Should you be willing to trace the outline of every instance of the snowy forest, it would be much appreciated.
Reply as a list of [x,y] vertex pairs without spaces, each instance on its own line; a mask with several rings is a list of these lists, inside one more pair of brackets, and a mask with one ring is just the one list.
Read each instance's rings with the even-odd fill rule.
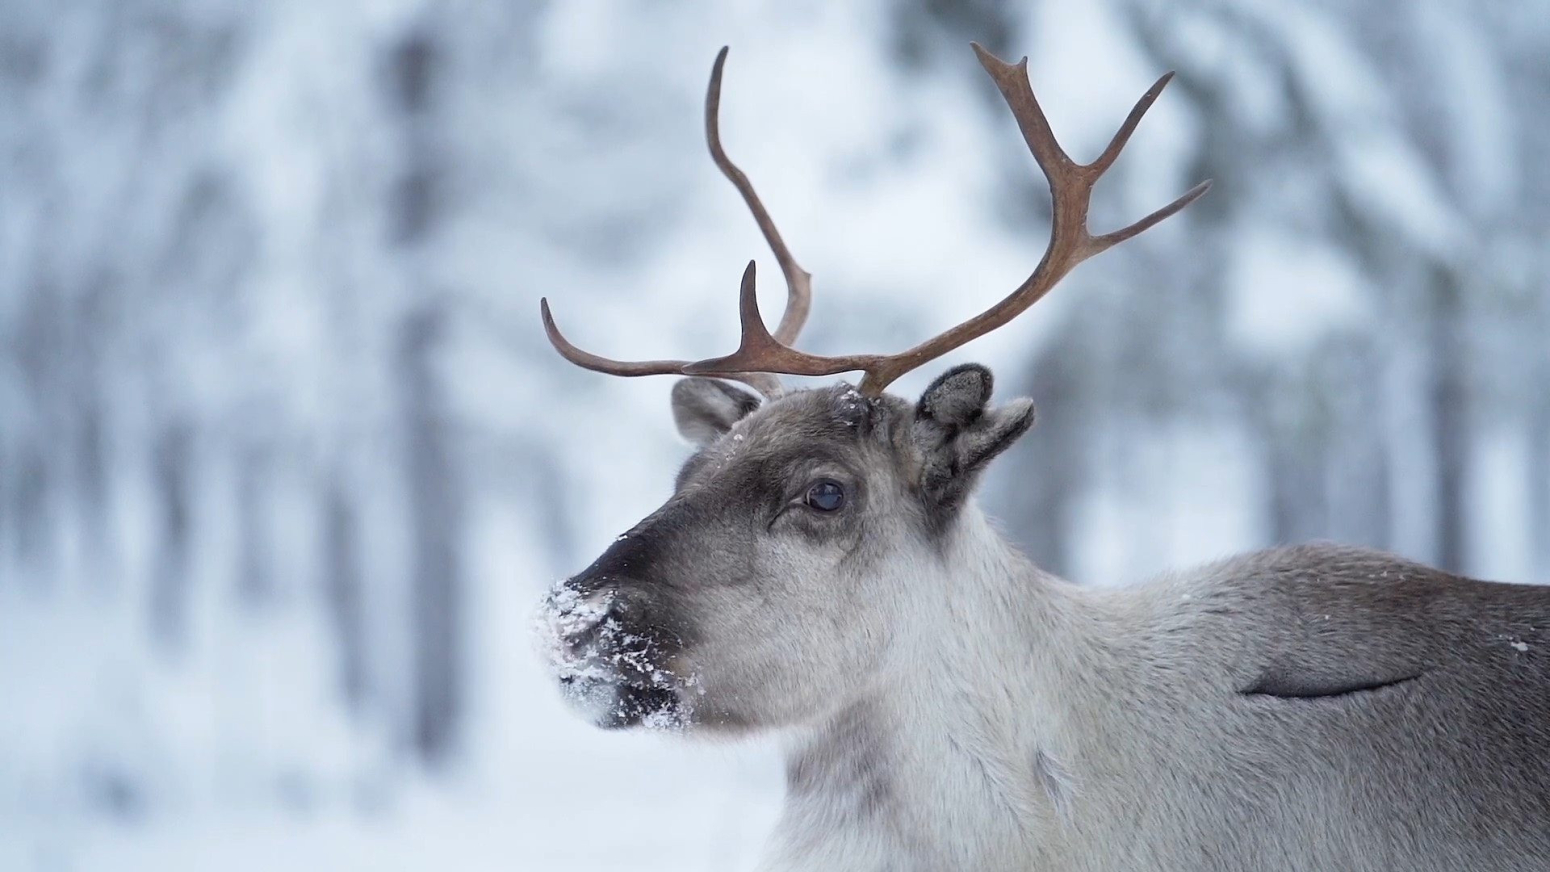
[[[1080,268],[1023,318],[895,385],[907,397],[948,364],[977,359],[998,371],[1000,393],[1033,397],[1040,423],[988,476],[983,502],[1039,564],[1083,584],[1115,585],[1253,547],[1318,539],[1368,544],[1481,578],[1550,582],[1550,103],[1550,2],[1180,0],[649,3],[623,0],[309,2],[19,0],[0,5],[0,869],[744,869],[777,810],[783,781],[772,749],[598,732],[567,712],[531,650],[530,616],[540,594],[662,501],[688,448],[673,432],[666,379],[612,379],[565,364],[544,341],[540,295],[578,345],[619,358],[710,357],[734,347],[737,279],[748,257],[777,274],[751,218],[705,154],[700,102],[715,51],[729,43],[721,130],[815,284],[805,349],[827,354],[900,350],[987,307],[1028,275],[1045,248],[1049,196],[1005,106],[967,47],[972,39],[1009,60],[1028,54],[1031,79],[1063,144],[1080,160],[1096,155],[1138,96],[1165,70],[1178,72],[1093,200],[1095,228],[1120,227],[1210,177],[1211,193],[1174,219]],[[780,282],[765,281],[765,312],[779,311]]]

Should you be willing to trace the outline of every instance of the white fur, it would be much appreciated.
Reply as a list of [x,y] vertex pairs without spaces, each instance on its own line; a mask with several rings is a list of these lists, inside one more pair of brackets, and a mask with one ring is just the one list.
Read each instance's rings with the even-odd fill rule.
[[[821,789],[793,790],[760,869],[770,872],[789,870],[1223,870],[1486,869],[1501,845],[1475,848],[1454,834],[1416,829],[1397,806],[1392,820],[1346,795],[1346,780],[1378,777],[1370,771],[1320,771],[1320,760],[1340,758],[1346,749],[1327,747],[1297,719],[1325,701],[1251,700],[1235,693],[1254,667],[1255,633],[1216,616],[1231,602],[1260,607],[1250,584],[1241,598],[1238,587],[1259,570],[1253,556],[1138,589],[1106,591],[1079,588],[1037,570],[1000,539],[974,505],[968,505],[947,549],[936,555],[924,546],[898,559],[891,584],[906,598],[888,609],[897,621],[887,651],[866,689],[835,715],[790,734],[791,761],[821,759],[837,777]],[[1473,789],[1460,783],[1406,783],[1400,777],[1396,790],[1429,792],[1445,803]],[[870,766],[887,782],[886,797],[866,802],[855,775]],[[1529,868],[1550,868],[1543,837],[1515,852]],[[1385,754],[1420,754],[1399,725]],[[1293,706],[1292,717],[1254,719],[1260,706]],[[1523,802],[1544,801],[1542,785],[1519,785]]]

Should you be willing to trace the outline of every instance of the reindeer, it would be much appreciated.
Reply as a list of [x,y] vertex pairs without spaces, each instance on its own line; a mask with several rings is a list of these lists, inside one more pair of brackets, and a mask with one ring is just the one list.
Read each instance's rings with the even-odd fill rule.
[[[539,623],[562,688],[601,727],[656,726],[703,734],[778,733],[787,745],[787,800],[763,868],[779,870],[1548,870],[1550,859],[1550,589],[1471,580],[1371,550],[1310,544],[1251,553],[1129,589],[1081,589],[1034,566],[999,536],[972,498],[982,472],[1033,424],[1034,408],[1025,398],[993,406],[991,372],[977,364],[949,368],[913,403],[884,392],[896,378],[1012,320],[1081,261],[1136,235],[1198,199],[1208,182],[1125,229],[1094,236],[1086,226],[1091,192],[1169,79],[1165,75],[1143,96],[1097,160],[1079,165],[1058,146],[1020,64],[1006,64],[975,45],[981,63],[1002,93],[1050,187],[1054,220],[1046,254],[1026,282],[985,312],[901,354],[821,357],[792,348],[809,312],[810,276],[795,261],[746,177],[720,147],[717,117],[725,48],[715,61],[706,102],[707,139],[715,162],[744,198],[787,279],[788,305],[773,335],[758,312],[752,262],[740,284],[741,344],[732,355],[700,361],[619,362],[582,351],[561,336],[544,301],[541,314],[551,343],[570,362],[612,376],[688,375],[671,390],[676,426],[699,449],[680,469],[672,497],[546,598]],[[784,392],[776,375],[822,376],[860,371],[861,383]]]

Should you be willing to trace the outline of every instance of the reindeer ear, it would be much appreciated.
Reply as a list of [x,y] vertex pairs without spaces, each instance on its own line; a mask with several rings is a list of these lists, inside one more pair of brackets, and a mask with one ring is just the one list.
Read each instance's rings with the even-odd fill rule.
[[691,443],[702,446],[712,443],[731,428],[736,422],[756,409],[761,401],[755,396],[716,379],[692,377],[677,382],[670,393],[674,419],[680,434]]
[[998,408],[988,407],[994,380],[989,369],[977,364],[966,364],[951,369],[938,378],[926,389],[916,407],[912,434],[922,458],[921,490],[933,508],[950,511],[960,505],[972,491],[979,473],[991,460],[1009,447],[1033,425],[1034,409],[1031,400],[1016,399]]

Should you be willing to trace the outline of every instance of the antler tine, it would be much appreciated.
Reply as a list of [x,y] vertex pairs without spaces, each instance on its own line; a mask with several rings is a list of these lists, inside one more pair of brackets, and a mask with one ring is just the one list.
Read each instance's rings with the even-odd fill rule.
[[1212,180],[1204,180],[1167,205],[1126,227],[1091,239],[1094,254],[1134,237],[1183,209],[1205,194],[1212,186]]
[[555,349],[569,362],[586,369],[610,375],[630,377],[664,374],[679,374],[689,362],[680,360],[662,360],[629,362],[610,359],[583,350],[568,341],[559,330],[554,321],[546,298],[541,298],[541,317],[548,339]]
[[[1028,82],[1026,70],[1027,58],[1023,57],[1015,64],[1008,64],[993,55],[977,43],[970,44],[982,65],[995,81],[1009,105],[1026,143],[1052,187],[1075,165],[1059,144]],[[1020,79],[1022,86],[1016,87]]]
[[691,363],[683,368],[684,373],[722,377],[731,377],[752,372],[776,372],[789,375],[820,376],[867,369],[880,359],[875,355],[832,357],[813,355],[794,350],[769,333],[758,307],[756,288],[756,263],[750,259],[744,271],[740,286],[739,310],[741,326],[741,339],[738,349],[730,355]]
[[1175,75],[1174,71],[1169,71],[1159,78],[1136,103],[1107,146],[1097,159],[1088,165],[1100,176],[1114,163],[1134,132],[1143,117]]
[[746,174],[729,159],[721,143],[719,128],[719,108],[723,71],[729,48],[724,46],[720,49],[715,60],[705,99],[705,128],[707,144],[714,163],[740,194],[775,257],[787,283],[788,291],[787,306],[773,337],[788,346],[794,343],[806,322],[811,306],[811,275],[798,264],[788,248]]

